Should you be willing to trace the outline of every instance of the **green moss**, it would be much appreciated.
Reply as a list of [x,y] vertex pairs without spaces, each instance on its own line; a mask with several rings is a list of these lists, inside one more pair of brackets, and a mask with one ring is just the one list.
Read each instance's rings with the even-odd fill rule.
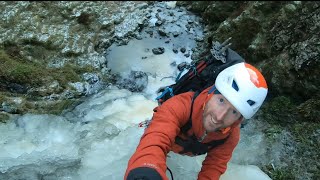
[[[319,177],[319,173],[316,171],[320,168],[320,164],[317,158],[309,158],[312,157],[319,157],[320,153],[319,150],[320,148],[319,135],[320,123],[316,120],[319,116],[317,110],[319,106],[319,101],[317,98],[311,99],[297,106],[292,99],[283,96],[279,96],[270,101],[261,108],[263,116],[262,120],[267,120],[271,127],[266,128],[264,131],[267,137],[268,142],[272,144],[275,141],[279,140],[279,134],[281,134],[283,130],[290,132],[290,139],[292,138],[293,148],[292,143],[283,142],[283,147],[284,153],[281,162],[289,166],[274,169],[270,166],[265,168],[268,175],[273,179],[294,179],[297,177],[307,177],[299,173],[303,172],[314,177]],[[316,119],[311,120],[311,116]],[[294,151],[291,149],[294,148]]]
[[60,115],[63,111],[67,109],[72,105],[77,102],[79,101],[77,100],[59,100],[57,101],[46,102],[40,101],[32,101],[26,102],[25,108],[25,112],[35,113],[40,114],[51,114]]
[[[289,97],[280,96],[275,98],[271,101],[267,103],[261,108],[262,114],[263,119],[267,121],[271,126],[272,128],[267,129],[265,133],[269,138],[276,134],[280,133],[282,129],[286,129],[291,132],[294,137],[296,142],[300,142],[304,146],[314,145],[319,146],[319,144],[315,143],[316,139],[311,138],[316,132],[320,127],[320,123],[316,121],[319,116],[317,107],[319,107],[319,100],[312,99],[298,106],[295,105]],[[311,117],[315,119],[310,120]]]
[[81,67],[71,64],[66,64],[66,65],[60,68],[56,69],[51,69],[52,75],[54,79],[58,80],[58,81],[62,87],[66,88],[69,81],[70,82],[74,82],[81,81],[80,75],[86,72],[94,72],[95,70],[92,66],[86,65],[88,66]]
[[284,126],[287,126],[288,123],[292,123],[296,120],[293,117],[293,111],[294,107],[295,107],[290,98],[284,96],[280,96],[273,99],[262,106],[261,110],[262,112],[263,119],[267,121],[268,123],[273,124]]
[[89,24],[93,21],[92,19],[92,15],[88,13],[84,12],[82,12],[78,18],[77,16],[77,22],[80,24],[87,25],[85,26],[89,25],[91,25]]
[[305,102],[301,104],[297,107],[297,112],[301,117],[305,121],[309,121],[316,122],[320,116],[320,109],[319,111],[320,104],[320,100],[317,98],[312,98],[314,99],[310,99]]
[[48,83],[52,82],[53,80],[57,80],[62,87],[67,87],[69,82],[73,82],[82,81],[79,75],[85,72],[94,72],[95,70],[93,67],[89,66],[80,67],[72,64],[68,64],[63,67],[55,69],[48,69],[45,65],[38,63],[30,62],[15,58],[7,54],[4,50],[0,50],[0,82],[5,83],[3,84],[10,83],[16,83],[25,86],[39,87]]
[[3,82],[8,82],[26,85],[38,86],[43,83],[43,79],[47,74],[43,65],[35,63],[26,62],[12,58],[2,50],[0,50],[0,81]]
[[266,129],[265,131],[264,129],[264,133],[266,137],[269,140],[267,141],[273,142],[278,141],[278,135],[281,134],[282,130],[283,132],[283,127],[276,125],[272,125],[271,127]]
[[281,8],[285,6],[288,2],[282,1],[284,2],[274,1],[264,2],[260,1],[262,2],[254,3],[255,5],[254,9],[259,11],[263,14],[265,18],[269,19],[270,15],[273,16],[273,15],[278,13]]
[[89,65],[88,65],[81,67],[73,65],[74,66],[71,66],[74,71],[78,74],[82,74],[88,72],[95,72],[96,70],[95,68]]
[[0,112],[0,123],[5,123],[8,119],[9,121],[10,116],[6,113],[4,113]]
[[67,87],[67,83],[70,82],[75,82],[80,81],[80,77],[79,76],[74,70],[71,65],[66,65],[66,66],[56,69],[50,69],[51,72],[54,79],[58,80],[59,84],[63,87]]
[[5,91],[0,91],[0,103],[2,103],[2,102],[7,100],[9,96],[10,97],[14,97],[12,96],[16,97],[16,94]]
[[21,59],[22,55],[21,57],[21,48],[15,44],[11,42],[4,42],[3,45],[4,46],[0,49],[4,49],[5,53],[17,59]]
[[298,123],[294,123],[287,126],[289,126],[288,130],[289,129],[294,137],[296,142],[298,142],[302,145],[308,148],[314,147],[316,148],[320,148],[320,143],[317,138],[320,138],[316,136],[317,132],[320,128],[320,123],[318,122],[300,122]]
[[51,114],[54,114],[58,115],[62,113],[62,112],[68,108],[74,103],[77,101],[75,100],[63,100],[59,102],[47,107],[48,109],[46,111]]
[[243,57],[247,57],[247,54],[249,54],[248,49],[248,47],[256,37],[256,36],[261,29],[261,25],[260,24],[256,19],[249,17],[244,17],[244,18],[239,21],[241,22],[236,22],[230,21],[230,26],[226,26],[222,27],[217,31],[214,33],[212,39],[217,40],[220,42],[223,42],[230,37],[232,37],[232,38],[231,42],[233,47],[237,47],[236,49],[238,53],[242,55]]
[[[189,9],[187,9],[195,13],[199,13],[204,12],[207,7],[208,9],[208,6],[213,2],[208,1],[204,1],[192,2],[184,1],[185,4],[184,5],[185,7],[188,3],[189,5]],[[182,3],[178,1],[177,2],[178,5],[180,3],[182,6]]]
[[296,123],[288,125],[288,130],[292,133],[294,140],[297,144],[295,149],[294,158],[289,158],[292,160],[287,162],[292,169],[292,173],[298,176],[297,172],[301,172],[301,167],[304,173],[312,175],[314,179],[319,179],[319,172],[320,164],[317,157],[320,156],[319,148],[320,150],[319,133],[320,126],[319,122],[315,123],[309,122],[298,122]]
[[263,118],[267,121],[272,124],[278,124],[283,126],[287,126],[288,122],[289,124],[293,124],[296,122],[302,123],[303,122],[315,122],[320,123],[316,120],[320,117],[320,112],[318,108],[320,105],[320,101],[316,98],[310,99],[304,102],[299,105],[296,105],[292,99],[288,97],[282,96],[278,96],[265,104],[261,109]]
[[4,50],[0,50],[0,64],[4,64],[6,62],[11,60],[11,59]]
[[273,169],[272,165],[268,165],[262,168],[268,175],[271,179],[278,180],[284,180],[295,179],[294,175],[292,174],[292,170],[287,168],[285,168]]
[[68,51],[63,54],[63,55],[68,58],[74,58],[79,56],[79,54],[73,51]]
[[1,93],[0,95],[0,105],[5,99],[5,95],[4,97]]

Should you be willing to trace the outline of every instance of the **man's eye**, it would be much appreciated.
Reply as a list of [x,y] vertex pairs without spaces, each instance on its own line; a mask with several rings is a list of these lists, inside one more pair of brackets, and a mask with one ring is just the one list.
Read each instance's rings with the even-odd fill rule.
[[224,99],[220,98],[219,100],[220,102],[224,102]]
[[238,112],[235,110],[233,110],[233,114],[237,114]]

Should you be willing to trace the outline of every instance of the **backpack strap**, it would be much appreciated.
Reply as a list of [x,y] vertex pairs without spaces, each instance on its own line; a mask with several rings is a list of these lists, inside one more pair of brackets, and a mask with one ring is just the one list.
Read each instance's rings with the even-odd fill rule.
[[193,99],[192,97],[191,110],[188,122],[186,124],[180,128],[181,132],[182,132],[187,135],[187,132],[191,129],[192,125],[192,114],[194,101],[196,98],[200,93],[201,92],[197,91],[194,93]]
[[177,136],[175,139],[176,144],[177,144],[183,147],[183,150],[178,153],[183,154],[189,152],[190,152],[194,155],[201,155],[206,153],[213,148],[214,148],[222,144],[228,139],[229,135],[226,138],[218,140],[213,140],[207,143],[203,143],[199,142],[194,134],[190,137],[187,138],[189,139],[182,139],[181,137]]

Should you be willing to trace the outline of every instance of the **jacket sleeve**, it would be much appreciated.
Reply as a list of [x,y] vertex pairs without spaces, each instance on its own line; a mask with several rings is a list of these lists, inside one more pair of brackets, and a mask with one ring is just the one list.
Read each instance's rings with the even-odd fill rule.
[[221,145],[209,151],[204,161],[203,161],[201,170],[199,174],[198,175],[198,180],[218,180],[222,174],[226,171],[227,165],[232,156],[233,151],[237,145],[239,141],[240,137],[240,128],[241,127],[237,126],[232,131],[229,137],[224,144]]
[[[130,177],[133,177],[132,173],[135,169],[145,167],[141,169],[146,169],[151,168],[155,170],[160,175],[162,179],[167,179],[166,174],[166,158],[167,154],[171,149],[173,143],[180,130],[180,127],[188,121],[190,110],[191,96],[181,94],[171,98],[157,108],[158,109],[154,112],[152,120],[149,126],[141,137],[140,142],[135,152],[131,157],[128,163],[128,166],[124,178],[125,180],[129,180],[128,175],[130,172]],[[139,174],[143,174],[144,170]]]

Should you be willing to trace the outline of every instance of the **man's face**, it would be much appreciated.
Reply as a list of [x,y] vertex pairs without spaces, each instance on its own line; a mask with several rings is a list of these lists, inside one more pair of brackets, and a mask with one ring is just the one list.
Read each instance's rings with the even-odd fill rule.
[[222,95],[220,94],[214,94],[208,102],[206,103],[203,115],[203,125],[205,129],[209,132],[213,132],[226,127],[230,126],[240,118],[241,116],[240,112]]

